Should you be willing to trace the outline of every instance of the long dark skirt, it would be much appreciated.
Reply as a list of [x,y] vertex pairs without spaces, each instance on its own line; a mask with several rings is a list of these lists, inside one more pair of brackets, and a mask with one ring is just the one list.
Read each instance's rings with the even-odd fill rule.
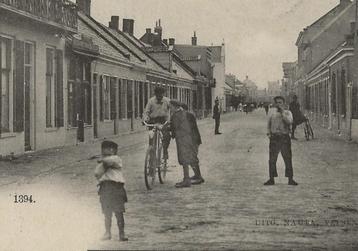
[[190,135],[183,137],[177,137],[176,140],[178,159],[178,161],[180,165],[196,165],[199,163],[198,154],[198,145],[194,144],[192,141],[192,139]]
[[128,201],[126,191],[123,183],[116,182],[110,181],[104,181],[100,183],[100,187],[98,193],[100,197],[100,202],[102,207],[102,211],[105,215],[106,214],[114,212],[125,212],[125,208],[124,204]]

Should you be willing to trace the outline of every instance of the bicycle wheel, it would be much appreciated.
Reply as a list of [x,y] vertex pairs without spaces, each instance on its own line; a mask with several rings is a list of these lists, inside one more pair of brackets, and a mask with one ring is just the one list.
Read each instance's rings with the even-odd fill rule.
[[150,146],[147,150],[145,159],[144,172],[145,184],[147,189],[150,190],[154,187],[155,182],[156,170],[156,163],[155,159],[152,159],[152,150]]
[[309,139],[309,133],[308,126],[307,122],[305,122],[304,127],[304,131],[305,137],[308,142]]
[[309,122],[308,123],[308,127],[311,138],[314,139],[314,135],[313,130]]
[[162,148],[161,146],[158,147],[157,155],[157,159],[158,163],[157,161],[158,166],[157,164],[158,172],[158,177],[161,184],[165,183],[164,182],[165,176],[164,171],[162,167],[163,165],[161,156]]
[[161,156],[162,147],[160,147],[160,152],[158,157],[159,163],[160,161],[158,168],[158,172],[159,180],[161,184],[165,184],[164,183],[166,179],[167,167],[168,169],[167,164],[167,160],[162,159]]
[[163,150],[162,142],[162,138],[160,133],[157,134],[156,145],[157,145],[156,158],[157,162],[158,176],[160,183],[163,184],[164,183],[165,175],[165,170],[161,167],[163,167],[162,158],[162,148]]

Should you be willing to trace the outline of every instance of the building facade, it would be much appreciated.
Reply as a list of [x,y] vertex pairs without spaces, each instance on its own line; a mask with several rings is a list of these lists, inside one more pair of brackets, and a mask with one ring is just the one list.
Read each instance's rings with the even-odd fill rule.
[[223,112],[225,112],[228,110],[226,108],[231,106],[231,101],[226,99],[225,90],[225,45],[223,42],[221,46],[211,46],[212,55],[211,62],[212,62],[213,80],[215,82],[215,86],[212,89],[212,100],[218,99]]
[[298,58],[296,72],[296,79],[294,84],[295,92],[299,97],[300,102],[307,115],[319,125],[330,129],[340,135],[344,135],[347,140],[358,139],[357,80],[356,68],[357,64],[355,58],[356,52],[355,48],[356,34],[356,1],[342,0],[337,6],[302,31],[299,35],[296,44],[298,48]]
[[297,78],[296,74],[297,70],[297,61],[295,62],[285,62],[282,64],[283,72],[283,76],[281,90],[281,95],[285,97],[287,101],[291,101],[293,95],[297,95],[295,91],[295,87],[294,84]]
[[249,76],[246,76],[245,80],[243,81],[243,85],[244,83],[246,90],[247,88],[247,93],[246,102],[257,102],[257,92],[258,88],[256,84],[256,83],[249,79]]
[[108,26],[103,25],[91,17],[91,0],[77,0],[77,5],[66,0],[22,1],[14,1],[0,0],[0,63],[1,67],[0,90],[0,123],[0,155],[21,154],[28,151],[75,144],[113,136],[133,130],[142,130],[141,121],[145,106],[149,98],[154,95],[154,87],[159,86],[165,87],[169,97],[178,99],[192,107],[194,107],[197,76],[177,58],[173,59],[169,70],[145,50],[146,45],[133,36],[134,20],[124,18],[122,31],[119,27],[119,16],[112,16]]
[[197,99],[196,106],[196,113],[198,117],[207,117],[212,111],[213,103],[215,99],[219,100],[220,109],[224,112],[226,111],[225,80],[225,44],[218,46],[205,46],[197,44],[197,38],[195,31],[192,38],[192,42],[190,45],[184,44],[175,44],[173,39],[171,43],[169,38],[169,45],[172,44],[175,50],[183,61],[194,71],[196,75],[197,91],[196,95]]
[[63,97],[67,78],[65,62],[65,37],[77,33],[77,15],[76,6],[71,2],[64,0],[57,1],[53,0],[39,1],[14,1],[0,0],[0,64],[1,68],[0,89],[0,120],[1,124],[0,131],[0,155],[18,154],[27,151],[44,149],[45,148],[64,145],[67,131],[65,125],[65,118]]
[[268,86],[267,90],[267,94],[270,101],[272,101],[275,96],[277,96],[281,95],[281,87],[282,87],[279,80],[275,81],[268,81],[267,87]]

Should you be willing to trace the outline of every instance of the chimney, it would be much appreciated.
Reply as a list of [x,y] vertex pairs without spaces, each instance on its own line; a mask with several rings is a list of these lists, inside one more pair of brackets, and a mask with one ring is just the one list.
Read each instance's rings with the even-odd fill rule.
[[122,31],[131,35],[133,35],[134,29],[134,20],[132,19],[123,19],[123,27]]
[[162,31],[161,22],[160,18],[157,22],[156,20],[156,26],[155,24],[154,32],[158,34],[159,35],[159,39],[162,40]]
[[163,39],[163,43],[166,45],[168,45],[168,39]]
[[169,38],[169,46],[173,46],[175,43],[175,39],[173,38]]
[[194,36],[192,38],[192,45],[195,46],[197,45],[197,40],[196,33],[194,30]]
[[111,16],[111,21],[109,23],[109,28],[117,30],[119,30],[119,16]]
[[151,32],[151,28],[146,28],[146,34],[150,34]]
[[80,11],[81,11],[88,16],[90,16],[91,12],[91,0],[76,0],[77,5]]

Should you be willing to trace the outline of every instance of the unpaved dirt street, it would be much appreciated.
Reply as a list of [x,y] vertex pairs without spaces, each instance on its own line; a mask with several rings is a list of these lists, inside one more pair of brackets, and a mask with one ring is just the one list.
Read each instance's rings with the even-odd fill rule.
[[[223,249],[242,250],[358,250],[358,244],[358,145],[334,137],[328,132],[314,127],[318,139],[308,142],[304,140],[302,128],[297,129],[299,140],[293,142],[294,179],[300,184],[296,187],[288,186],[281,156],[278,162],[279,177],[275,186],[269,187],[262,186],[268,177],[268,140],[266,136],[266,117],[262,109],[249,114],[233,113],[222,116],[222,135],[213,136],[213,120],[204,120],[199,123],[203,141],[200,150],[201,167],[205,184],[184,189],[175,189],[174,184],[182,178],[182,170],[176,161],[175,141],[170,144],[170,172],[164,185],[159,184],[151,191],[146,190],[143,177],[143,168],[146,139],[146,134],[142,132],[113,138],[120,146],[120,154],[125,164],[126,185],[129,201],[126,205],[126,232],[129,238],[129,243],[119,242],[117,228],[113,220],[113,240],[103,242],[99,241],[104,229],[93,171],[96,164],[95,156],[100,153],[100,142],[45,151],[10,162],[0,162],[1,177],[0,186],[0,235],[1,250],[67,250],[108,249],[215,250]],[[36,203],[13,203],[15,194],[31,194]]]

